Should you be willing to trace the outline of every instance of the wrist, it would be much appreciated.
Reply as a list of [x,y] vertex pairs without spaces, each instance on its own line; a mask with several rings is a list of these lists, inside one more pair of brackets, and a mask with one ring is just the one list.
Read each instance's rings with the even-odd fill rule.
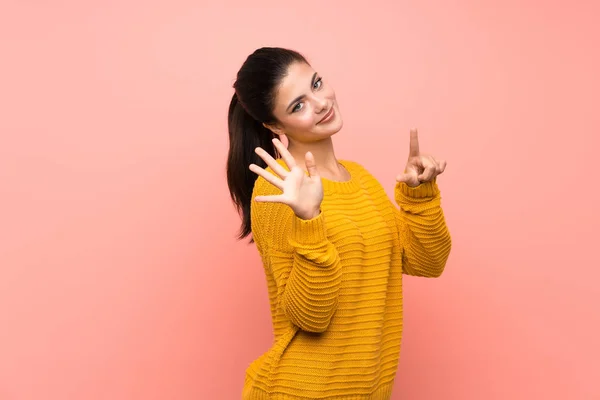
[[321,212],[320,207],[313,210],[309,210],[297,212],[295,213],[297,217],[303,220],[310,220],[315,218],[318,217]]
[[419,185],[413,187],[404,182],[397,183],[396,188],[396,197],[399,201],[398,195],[399,195],[408,199],[418,199],[433,198],[439,196],[439,188],[437,184],[435,177],[433,180],[425,182],[420,182]]

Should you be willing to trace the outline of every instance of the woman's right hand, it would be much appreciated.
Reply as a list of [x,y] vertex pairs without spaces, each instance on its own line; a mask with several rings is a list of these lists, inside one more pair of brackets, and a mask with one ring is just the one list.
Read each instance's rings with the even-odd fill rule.
[[277,139],[272,141],[290,170],[287,171],[270,155],[262,148],[257,148],[256,152],[274,172],[273,174],[254,164],[249,165],[249,169],[262,177],[270,183],[284,192],[280,195],[256,196],[255,200],[261,202],[271,202],[287,204],[299,218],[306,220],[314,218],[320,214],[320,208],[324,195],[321,179],[318,174],[313,154],[309,152],[305,154],[305,160],[308,176],[302,168],[297,165],[293,157],[281,142]]

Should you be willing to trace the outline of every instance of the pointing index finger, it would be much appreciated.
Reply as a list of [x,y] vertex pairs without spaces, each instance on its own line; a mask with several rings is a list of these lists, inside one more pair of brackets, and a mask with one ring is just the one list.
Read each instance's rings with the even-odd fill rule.
[[410,130],[410,149],[409,156],[411,157],[415,157],[420,155],[418,137],[418,132],[416,128],[414,128]]

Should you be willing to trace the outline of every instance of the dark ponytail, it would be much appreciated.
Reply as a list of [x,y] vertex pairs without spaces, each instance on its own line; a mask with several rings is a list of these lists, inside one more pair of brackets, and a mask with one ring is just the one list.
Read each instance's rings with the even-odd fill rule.
[[227,179],[231,197],[242,219],[242,226],[238,237],[241,239],[249,235],[251,231],[250,208],[253,186],[258,176],[253,172],[249,170],[248,166],[253,163],[265,169],[266,164],[255,152],[256,147],[261,147],[275,158],[276,151],[272,141],[274,134],[246,112],[239,102],[236,94],[234,94],[229,107],[229,135],[230,147],[227,162]]
[[273,111],[277,86],[281,80],[287,73],[288,66],[294,62],[308,62],[301,54],[292,50],[277,48],[262,48],[257,50],[247,58],[238,73],[234,86],[235,92],[230,103],[228,115],[229,147],[227,162],[227,179],[230,195],[242,219],[242,223],[238,238],[243,239],[251,233],[251,224],[250,209],[254,184],[258,176],[247,167],[253,163],[264,168],[266,164],[255,152],[256,147],[260,147],[276,158],[276,150],[272,142],[275,134],[263,125],[275,122]]

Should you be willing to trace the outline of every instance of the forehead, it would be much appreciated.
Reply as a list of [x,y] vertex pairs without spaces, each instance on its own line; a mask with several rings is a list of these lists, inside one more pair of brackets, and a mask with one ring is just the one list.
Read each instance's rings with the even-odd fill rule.
[[277,101],[278,103],[282,102],[286,103],[305,93],[310,90],[313,74],[314,76],[315,71],[311,66],[305,63],[295,62],[288,67],[287,74],[282,79],[278,87],[276,95]]

